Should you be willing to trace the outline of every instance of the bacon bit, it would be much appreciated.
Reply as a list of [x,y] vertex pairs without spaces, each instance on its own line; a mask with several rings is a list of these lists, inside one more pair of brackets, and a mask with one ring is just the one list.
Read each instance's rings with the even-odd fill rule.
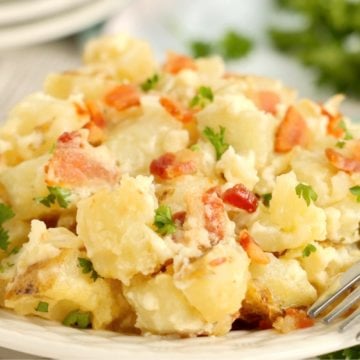
[[150,173],[159,179],[163,180],[167,180],[175,178],[183,175],[192,174],[196,172],[197,168],[196,162],[192,160],[182,160],[181,155],[169,152],[152,161],[150,165]]
[[356,154],[353,158],[351,158],[347,157],[338,152],[333,149],[329,148],[325,149],[325,154],[327,158],[332,165],[339,170],[340,170],[351,173],[356,172],[360,172],[360,160]]
[[314,325],[315,321],[307,316],[306,312],[303,310],[293,308],[289,308],[285,310],[285,315],[279,317],[273,322],[273,327],[283,333],[287,333],[295,330],[302,329],[310,327]]
[[131,107],[138,106],[140,105],[140,94],[138,90],[134,85],[128,84],[122,84],[124,85],[119,85],[115,87],[115,88],[105,95],[104,101],[108,106],[113,107],[118,111],[122,111],[127,109]]
[[219,257],[221,258],[216,258],[210,261],[209,264],[209,265],[213,267],[218,266],[224,264],[227,260],[227,258],[225,257]]
[[210,233],[211,241],[212,245],[214,245],[224,238],[225,232],[225,221],[226,223],[224,203],[217,192],[219,190],[216,188],[211,188],[202,195],[202,200],[204,207],[204,212],[205,226],[206,230]]
[[237,184],[231,188],[227,189],[222,196],[223,201],[228,204],[232,205],[236,207],[244,210],[250,213],[255,212],[258,206],[258,199],[254,193],[249,190],[242,184]]
[[180,225],[181,226],[183,226],[184,223],[186,218],[186,212],[184,211],[180,211],[175,213],[174,213],[172,217],[174,222]]
[[247,230],[242,230],[239,235],[238,240],[239,243],[243,248],[244,249],[251,260],[252,261],[258,264],[265,265],[269,263],[269,259],[267,255],[260,247],[251,236],[248,232]]
[[106,123],[102,113],[97,105],[95,101],[91,100],[87,100],[85,103],[87,107],[88,111],[90,115],[91,121],[101,128],[105,128],[106,127]]
[[309,137],[309,133],[306,122],[301,115],[294,106],[290,106],[286,113],[284,118],[280,124],[277,131],[275,138],[275,152],[285,153],[293,149],[296,145],[305,146],[308,142]]
[[264,90],[262,91],[258,91],[256,94],[256,99],[255,101],[258,107],[262,110],[269,113],[276,114],[277,110],[277,106],[280,102],[281,101],[280,96],[276,93],[272,91],[268,91]]
[[86,140],[83,133],[79,131],[69,133],[64,133],[59,137],[53,154],[45,168],[45,181],[47,185],[52,186],[70,186],[70,187],[95,185],[102,184],[109,184],[114,185],[117,181],[119,177],[119,171],[109,158],[109,165],[105,165],[102,159],[98,159],[97,154],[97,149],[91,146]]
[[105,139],[105,135],[104,128],[106,127],[106,123],[104,118],[96,103],[92,100],[88,100],[84,103],[86,103],[87,110],[91,120],[85,124],[83,128],[88,129],[89,133],[88,139],[89,143],[95,146],[100,145]]
[[89,114],[87,109],[86,108],[81,106],[79,103],[75,102],[73,104],[76,110],[77,115],[82,116],[87,115]]
[[168,52],[166,61],[163,67],[163,71],[173,74],[177,74],[181,71],[186,69],[193,70],[197,70],[197,67],[195,61],[190,57],[172,52]]
[[343,129],[339,126],[342,119],[342,114],[338,113],[334,115],[332,114],[323,107],[321,107],[321,113],[328,118],[327,130],[328,134],[333,136],[336,138],[341,138],[343,137],[345,133],[344,129]]
[[183,109],[180,104],[177,103],[169,98],[165,97],[161,97],[159,100],[160,103],[169,114],[174,117],[178,120],[185,124],[191,123],[191,122],[195,121],[194,115],[197,111],[187,109]]

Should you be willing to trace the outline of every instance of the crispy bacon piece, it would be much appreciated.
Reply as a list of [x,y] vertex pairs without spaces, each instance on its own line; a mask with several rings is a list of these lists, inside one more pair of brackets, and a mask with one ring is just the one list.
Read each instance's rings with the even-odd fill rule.
[[197,111],[182,108],[182,106],[168,97],[161,97],[159,100],[160,103],[168,113],[174,117],[178,120],[185,124],[187,124],[195,120],[194,115]]
[[293,149],[296,145],[304,146],[308,143],[309,137],[309,132],[305,121],[301,115],[294,106],[290,106],[286,113],[284,118],[280,124],[277,130],[275,138],[275,152],[285,153]]
[[221,257],[213,259],[209,262],[209,265],[213,267],[218,266],[224,264],[227,260],[227,258],[225,257]]
[[231,188],[227,189],[222,196],[224,202],[231,205],[244,210],[251,213],[255,212],[258,206],[258,199],[254,193],[249,190],[242,184],[237,184]]
[[339,170],[340,170],[351,173],[356,172],[360,172],[360,159],[358,155],[356,154],[355,153],[353,157],[347,157],[335,150],[330,148],[325,149],[325,154],[330,163]]
[[107,105],[114,108],[119,111],[125,110],[131,107],[140,106],[140,94],[138,90],[134,85],[128,84],[123,84],[117,86],[108,93],[105,96],[104,100]]
[[277,110],[277,106],[280,102],[281,100],[279,95],[273,91],[261,90],[256,93],[255,96],[256,97],[255,102],[260,109],[266,112],[273,113],[271,114],[276,114]]
[[192,58],[185,55],[179,54],[172,52],[168,52],[166,61],[163,67],[163,71],[173,74],[177,74],[184,69],[197,70],[197,67],[195,62]]
[[343,137],[345,133],[344,129],[343,129],[339,126],[342,119],[342,114],[338,113],[334,115],[332,114],[323,107],[321,109],[321,113],[328,118],[327,130],[328,134],[333,136],[336,138],[341,138]]
[[174,213],[172,217],[174,222],[180,225],[181,226],[183,226],[184,223],[186,218],[186,211],[179,211],[175,213]]
[[307,328],[313,326],[315,322],[314,319],[309,318],[304,310],[297,309],[293,308],[289,308],[285,310],[285,315],[277,318],[273,324],[274,328],[284,333],[287,333],[294,330]]
[[[150,173],[159,179],[163,180],[167,180],[175,178],[179,176],[191,174],[195,173],[197,169],[197,165],[195,160],[187,158],[188,152],[185,152],[185,156],[181,153],[173,153],[169,152],[152,161],[150,165]],[[190,155],[194,155],[191,152]]]
[[106,160],[102,151],[99,157],[98,149],[91,146],[86,140],[83,132],[79,131],[69,133],[65,132],[59,137],[53,154],[49,161],[45,167],[45,181],[48,186],[66,186],[70,187],[87,186],[108,184],[113,186],[117,181],[120,174],[112,159],[109,158],[107,163],[103,162]]
[[255,263],[265,265],[269,263],[269,259],[267,255],[266,254],[255,241],[252,237],[247,230],[242,230],[239,235],[238,237],[238,241],[239,243],[243,248],[246,252],[250,259]]
[[89,143],[93,145],[100,145],[105,139],[105,131],[106,123],[102,113],[96,103],[92,100],[88,100],[84,103],[86,104],[87,112],[90,117],[90,121],[84,125],[84,128],[89,130],[89,134],[88,139]]
[[225,225],[226,221],[224,204],[221,198],[218,193],[218,188],[211,188],[202,195],[202,200],[204,207],[204,211],[205,229],[209,232],[212,245],[214,245],[224,238],[225,232]]

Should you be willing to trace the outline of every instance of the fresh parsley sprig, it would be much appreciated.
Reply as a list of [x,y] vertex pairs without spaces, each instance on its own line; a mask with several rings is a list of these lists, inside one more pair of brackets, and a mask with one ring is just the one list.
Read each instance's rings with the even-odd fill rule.
[[359,185],[355,185],[357,186],[354,186],[349,189],[352,195],[356,196],[356,201],[359,202],[360,202],[360,187]]
[[216,152],[216,156],[217,160],[219,160],[224,152],[228,149],[229,145],[229,144],[226,143],[224,138],[226,129],[220,125],[220,129],[219,133],[216,133],[212,128],[208,127],[204,128],[203,135],[211,142],[214,147]]
[[309,244],[303,249],[302,253],[302,257],[309,257],[311,254],[312,253],[317,251],[317,249],[313,244]]
[[344,120],[343,119],[339,122],[338,127],[338,128],[343,130],[344,132],[344,136],[343,140],[349,140],[353,139],[353,136],[348,129]]
[[158,83],[160,79],[159,75],[158,74],[154,74],[154,75],[150,77],[146,80],[140,85],[142,90],[145,92],[147,92],[155,88]]
[[90,277],[95,281],[100,277],[99,276],[95,269],[94,270],[92,262],[88,259],[79,257],[78,260],[78,266],[82,268],[82,272],[85,274],[91,273]]
[[70,312],[65,318],[62,323],[66,326],[75,327],[81,329],[86,329],[90,327],[91,325],[91,316],[90,312],[84,312],[77,310],[73,310],[75,311]]
[[9,234],[8,232],[3,226],[4,223],[9,220],[15,216],[15,214],[11,208],[11,207],[3,203],[0,203],[0,249],[7,251],[10,242],[9,241]]
[[162,205],[157,208],[155,212],[154,223],[155,228],[156,226],[156,231],[161,235],[167,235],[175,233],[176,229],[176,225],[172,217],[172,213],[170,207],[166,205]]
[[50,207],[57,202],[59,206],[63,208],[67,208],[70,202],[68,199],[71,195],[71,191],[67,189],[60,187],[54,187],[48,186],[47,188],[49,192],[50,193],[46,196],[42,197],[36,197],[35,200],[36,202],[41,204],[47,207]]
[[267,193],[262,195],[263,203],[266,207],[269,207],[271,199],[272,199],[272,193]]
[[301,183],[299,183],[296,187],[295,189],[296,193],[300,199],[302,197],[305,201],[308,207],[312,201],[314,202],[317,200],[318,196],[311,186]]
[[214,97],[213,92],[211,88],[206,86],[201,86],[198,90],[196,94],[191,100],[189,104],[190,109],[191,108],[198,108],[203,109],[206,105],[214,100]]
[[39,301],[39,302],[36,308],[34,309],[38,312],[42,312],[47,313],[48,311],[49,304],[47,302]]

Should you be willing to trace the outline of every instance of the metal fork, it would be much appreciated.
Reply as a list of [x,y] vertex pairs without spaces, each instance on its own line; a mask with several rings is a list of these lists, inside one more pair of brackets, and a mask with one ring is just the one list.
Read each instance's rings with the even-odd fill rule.
[[[335,301],[348,290],[354,287],[353,291],[351,292],[333,309],[321,320],[325,323],[328,324],[339,317],[357,303],[360,302],[360,286],[356,286],[360,281],[360,262],[357,262],[345,272],[339,275],[326,292],[320,296],[318,300],[312,305],[308,311],[308,315],[313,318],[315,318],[328,308]],[[360,307],[359,307],[340,324],[339,331],[342,332],[346,330],[358,320],[360,320]],[[360,333],[356,336],[360,336]]]

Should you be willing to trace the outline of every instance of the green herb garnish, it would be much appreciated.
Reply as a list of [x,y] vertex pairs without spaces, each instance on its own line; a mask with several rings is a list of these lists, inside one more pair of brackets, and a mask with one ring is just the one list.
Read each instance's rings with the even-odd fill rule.
[[352,195],[356,196],[356,201],[359,202],[360,202],[360,187],[359,185],[355,185],[357,186],[354,186],[349,189]]
[[190,146],[190,150],[196,152],[200,151],[200,147],[199,144],[194,144]]
[[310,253],[316,252],[317,248],[312,244],[309,244],[303,249],[302,253],[302,257],[308,257],[312,254]]
[[214,147],[216,152],[216,156],[217,160],[219,160],[224,152],[228,149],[229,145],[225,141],[224,137],[225,133],[225,128],[221,126],[220,125],[220,129],[219,133],[215,133],[215,132],[212,128],[208,127],[204,128],[203,134],[211,143]]
[[202,57],[206,57],[214,53],[214,48],[213,44],[210,43],[212,42],[208,42],[201,40],[195,40],[190,43],[190,48],[192,55],[196,58]]
[[154,225],[157,229],[157,232],[162,235],[166,235],[175,233],[176,230],[176,226],[174,220],[173,220],[171,211],[170,207],[165,205],[160,205],[157,210],[156,208],[154,220]]
[[63,208],[67,208],[69,204],[70,203],[68,199],[71,195],[71,191],[67,189],[59,187],[52,187],[48,186],[47,188],[49,192],[47,196],[35,198],[35,201],[42,204],[47,207],[50,207],[57,202],[59,206]]
[[267,193],[262,195],[263,203],[266,207],[269,207],[271,199],[272,199],[272,193]]
[[156,85],[158,84],[159,80],[160,79],[158,74],[154,74],[153,76],[149,78],[144,82],[141,85],[141,89],[146,92],[147,92],[155,88]]
[[46,302],[40,301],[35,309],[36,311],[41,312],[46,312],[44,313],[48,312],[48,310],[49,304]]
[[344,146],[346,145],[346,142],[342,140],[340,140],[336,142],[335,146],[341,149],[345,147]]
[[311,201],[315,202],[316,201],[318,197],[317,193],[313,190],[311,186],[301,183],[297,185],[295,189],[296,193],[300,199],[302,197],[305,201],[308,207],[310,205]]
[[358,345],[342,350],[319,356],[320,359],[337,360],[356,360],[360,359],[360,345]]
[[345,134],[344,136],[344,140],[349,140],[353,139],[353,137],[351,133],[349,131],[344,121],[345,120],[341,120],[338,125],[339,128],[343,130]]
[[5,228],[4,230],[3,224],[8,220],[14,217],[15,215],[12,209],[7,205],[3,203],[0,203],[0,248],[5,251],[7,250],[10,242],[9,240],[9,236],[8,232]]
[[85,274],[91,273],[91,277],[95,282],[99,276],[95,269],[94,271],[92,262],[88,259],[79,257],[78,260],[78,266],[82,268],[82,272]]
[[91,325],[91,316],[90,312],[82,312],[78,310],[73,310],[75,311],[70,312],[65,318],[62,323],[66,326],[75,327],[81,329],[85,329],[90,327]]
[[214,100],[214,96],[211,87],[201,86],[198,90],[197,94],[192,98],[189,104],[190,109],[191,108],[199,108],[203,109],[206,105]]

